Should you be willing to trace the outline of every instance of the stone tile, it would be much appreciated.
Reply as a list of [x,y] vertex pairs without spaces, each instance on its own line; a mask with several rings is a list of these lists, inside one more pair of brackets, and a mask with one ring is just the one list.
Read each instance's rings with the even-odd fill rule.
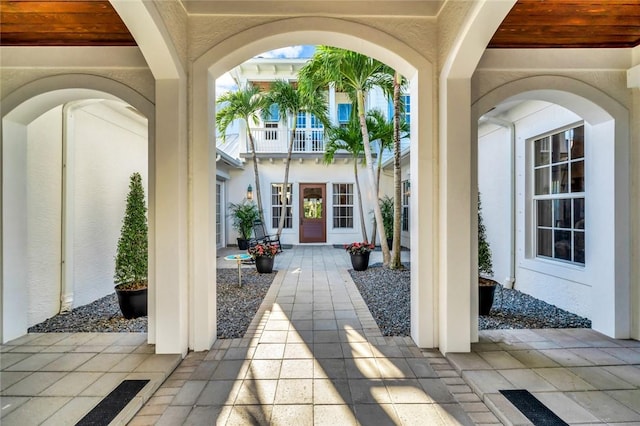
[[402,424],[411,425],[411,424],[418,425],[446,425],[439,413],[435,404],[396,404],[394,407]]
[[189,380],[209,380],[212,376],[219,363],[218,361],[202,361],[189,376]]
[[34,397],[10,413],[5,417],[2,418],[2,426],[16,426],[39,425],[69,402],[71,398],[63,397]]
[[286,344],[294,344],[292,343],[312,345],[313,343],[314,332],[311,330],[289,330],[287,334],[287,339]]
[[172,426],[179,425],[183,424],[190,413],[192,407],[186,406],[169,406],[167,409],[157,421],[156,425],[161,426]]
[[80,394],[82,396],[96,396],[103,397],[107,395],[114,389],[124,380],[127,375],[126,373],[113,373],[109,372],[101,375],[97,380],[87,386]]
[[434,401],[426,393],[417,379],[403,379],[401,380],[384,380],[384,382],[391,398],[391,402],[395,404],[422,403],[430,403]]
[[218,424],[217,421],[221,415],[225,407],[219,406],[195,406],[191,411],[185,420],[182,426],[197,426],[211,424]]
[[313,379],[282,379],[278,381],[275,399],[275,404],[309,404],[313,403]]
[[119,336],[119,333],[96,333],[96,335],[90,340],[82,344],[91,346],[100,345],[107,345],[105,346],[115,345],[116,343],[123,336]]
[[[448,425],[452,425],[475,426],[476,424],[463,409],[459,404],[435,404],[436,410],[442,419],[443,422]],[[488,409],[487,412],[483,412],[480,414],[488,414]]]
[[588,392],[570,392],[566,395],[575,401],[601,420],[607,422],[640,422],[640,413],[632,410],[604,392],[598,391],[590,391]]
[[61,372],[36,372],[27,376],[23,379],[3,391],[3,395],[14,396],[33,396],[38,395],[45,389],[63,377],[65,374]]
[[[23,379],[27,376],[31,374],[31,372],[8,372],[2,371],[0,374],[0,386],[3,391],[18,382]],[[3,392],[3,396],[5,393]]]
[[212,381],[208,382],[196,401],[196,405],[200,406],[205,405],[226,405],[233,404],[236,398],[242,382],[238,381]]
[[251,362],[243,360],[222,360],[224,361],[219,361],[218,365],[213,374],[211,378],[213,380],[229,380],[242,379],[245,375]]
[[581,357],[567,349],[546,349],[544,350],[540,350],[541,353],[559,364],[564,367],[582,366],[586,366],[593,365],[593,363]]
[[640,352],[633,349],[627,348],[602,348],[602,350],[610,354],[624,362],[631,364],[640,364]]
[[559,390],[564,391],[591,390],[595,390],[593,386],[589,384],[567,369],[563,368],[542,368],[532,370],[545,379]]
[[149,357],[136,368],[134,372],[160,372],[164,373],[173,371],[179,363],[181,358],[180,355],[162,354],[154,354]]
[[314,425],[319,426],[353,425],[358,424],[353,410],[350,405],[314,405]]
[[67,374],[59,380],[40,393],[41,396],[76,396],[98,379],[98,378],[104,374],[100,372],[72,372]]
[[626,406],[639,413],[640,413],[640,389],[633,390],[619,390],[609,391],[605,393],[612,397]]
[[[4,371],[38,371],[64,355],[57,353],[37,353],[26,357],[6,368],[2,367]],[[22,355],[12,352],[8,354],[11,357],[15,355]],[[3,360],[5,357],[3,354]]]
[[288,331],[284,330],[266,330],[262,332],[259,341],[261,343],[286,343]]
[[344,379],[314,379],[313,384],[313,390],[314,404],[318,405],[331,404],[351,404],[352,402],[351,394],[348,381]]
[[171,406],[180,405],[189,405],[191,406],[195,404],[204,388],[207,384],[207,381],[200,380],[196,381],[192,381],[190,380],[185,383],[180,390],[175,396],[171,402]]
[[530,369],[511,369],[509,370],[498,370],[498,372],[508,380],[516,388],[521,389],[525,389],[531,392],[539,391],[540,392],[557,390],[554,386]]
[[28,345],[33,345],[48,346],[53,345],[70,336],[70,333],[41,333],[43,334],[38,334],[36,338],[26,343]]
[[[9,367],[33,355],[32,354],[23,352],[19,353],[15,352],[4,352],[0,358],[0,366],[3,371]],[[22,371],[28,371],[27,369]]]
[[260,343],[257,347],[254,355],[254,359],[282,359],[284,355],[285,345],[284,343],[280,344],[266,344]]
[[610,372],[620,378],[621,378],[627,382],[632,384],[637,387],[640,387],[640,366],[623,365],[621,366],[614,366],[604,367],[605,370]]
[[131,372],[136,370],[150,355],[144,354],[128,354],[109,371],[114,372]]
[[346,358],[371,358],[374,356],[371,348],[368,342],[351,342],[347,343],[341,343],[343,355]]
[[401,424],[400,420],[394,408],[393,404],[355,404],[354,409],[355,415],[358,422],[363,425],[372,425],[381,426],[385,425],[392,426]]
[[489,352],[484,352],[479,354],[491,367],[495,369],[500,369],[525,368],[527,367],[515,358],[505,351],[493,351]]
[[36,333],[29,333],[5,343],[5,346],[18,346],[31,345],[31,342],[37,338],[42,336],[42,334]]
[[447,358],[457,371],[468,370],[477,370],[492,369],[491,365],[485,360],[477,353],[472,352],[470,353],[451,353],[447,354]]
[[270,425],[277,426],[287,426],[291,425],[293,419],[295,419],[295,424],[300,426],[313,425],[313,405],[310,404],[306,405],[274,405],[272,411],[270,422]]
[[67,425],[71,426],[76,424],[79,421],[101,401],[101,398],[97,397],[75,397],[60,409],[58,410],[41,425],[46,426],[60,426]]
[[487,406],[499,419],[503,424],[514,425],[532,425],[528,418],[521,413],[513,404],[500,393],[485,394],[484,401]]
[[280,374],[280,378],[294,379],[301,378],[313,378],[314,364],[314,360],[310,359],[284,359],[282,362],[282,366]]
[[389,359],[383,358],[375,358],[382,378],[395,379],[412,379],[416,377],[406,359],[400,358]]
[[317,343],[313,345],[313,353],[315,358],[343,358],[343,354],[341,346],[339,344],[329,343]]
[[361,378],[370,379],[377,379],[382,378],[378,365],[375,358],[356,358],[352,359],[346,359],[344,360],[347,377],[351,379],[357,379]]
[[128,355],[126,354],[117,354],[101,353],[94,356],[88,361],[83,364],[76,369],[77,371],[94,372],[105,372],[116,366],[118,364]]
[[[228,349],[223,357],[224,360],[240,360],[249,359],[253,358],[255,352],[255,348],[249,347],[235,347]],[[286,335],[285,333],[284,339],[286,339]]]
[[250,405],[266,405],[273,404],[276,394],[276,390],[280,382],[276,380],[244,380],[240,386],[238,392],[236,399],[235,404]]
[[559,364],[543,354],[537,350],[518,350],[510,352],[511,355],[522,363],[528,368],[556,367],[561,366]]
[[291,323],[287,320],[273,320],[269,319],[265,325],[264,330],[267,331],[285,331],[289,330],[290,324]]
[[572,372],[590,384],[595,388],[601,390],[629,389],[633,389],[634,386],[619,378],[615,375],[599,367],[574,367],[569,369]]
[[599,419],[592,414],[579,404],[561,392],[534,392],[533,395],[563,420],[570,424],[599,422]]
[[313,322],[313,329],[316,330],[336,330],[337,332],[338,328],[337,323],[335,319],[322,319],[318,320],[314,319]]
[[514,386],[501,375],[498,372],[489,370],[479,370],[475,371],[464,371],[462,375],[463,379],[466,381],[476,394],[483,398],[486,393],[497,393],[501,390],[508,389],[514,389]]
[[261,360],[253,359],[249,365],[248,370],[246,375],[246,379],[276,379],[280,377],[280,373],[282,362],[281,360]]
[[354,404],[386,404],[392,402],[389,392],[384,381],[380,379],[350,379],[349,382],[350,393]]
[[439,379],[418,379],[418,381],[431,402],[440,403],[454,403],[456,400],[453,395],[449,390],[447,386]]
[[337,343],[342,341],[341,336],[339,331],[335,330],[318,330],[314,332],[314,343]]
[[348,377],[347,375],[345,363],[344,359],[338,359],[327,358],[323,359],[316,359],[316,362],[314,364],[314,378],[319,379],[317,378],[327,379],[325,378],[334,379],[345,379]]
[[22,397],[2,396],[1,400],[0,409],[0,419],[4,418],[10,413],[19,407],[23,404],[31,399],[30,397]]
[[284,356],[285,359],[309,359],[313,358],[313,354],[312,349],[309,345],[305,344],[298,344],[290,343],[292,344],[287,343],[285,347]]
[[436,377],[436,373],[431,366],[428,360],[423,358],[407,358],[406,361],[413,373],[415,377],[420,378],[432,378]]
[[161,416],[159,415],[143,415],[137,414],[126,426],[153,426],[157,424]]
[[596,348],[577,348],[575,349],[570,349],[571,352],[588,361],[596,365],[616,365],[621,363],[621,360],[610,354],[600,349]]

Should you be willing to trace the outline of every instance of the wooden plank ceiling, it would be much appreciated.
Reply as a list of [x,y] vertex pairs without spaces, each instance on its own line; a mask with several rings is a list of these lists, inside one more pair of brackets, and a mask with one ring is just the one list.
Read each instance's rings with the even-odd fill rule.
[[[618,48],[634,47],[640,44],[640,0],[518,0],[491,40],[488,48],[591,48],[595,47]],[[10,1],[0,0],[0,44],[6,46],[131,46],[137,44],[120,18],[107,0],[55,0],[51,1],[29,0]]]

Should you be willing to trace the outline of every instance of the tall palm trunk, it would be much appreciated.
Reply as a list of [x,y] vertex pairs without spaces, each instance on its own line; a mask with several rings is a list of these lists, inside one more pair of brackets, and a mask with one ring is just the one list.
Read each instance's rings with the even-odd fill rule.
[[401,164],[400,159],[401,155],[400,132],[400,112],[399,103],[400,95],[401,75],[396,72],[394,76],[393,108],[394,114],[394,208],[393,237],[393,251],[390,266],[391,269],[401,269],[402,266],[400,254],[401,250],[400,243],[401,237],[401,207],[402,202],[401,183]]
[[357,97],[358,115],[362,132],[363,142],[366,162],[366,166],[371,184],[372,189],[371,194],[374,201],[374,214],[378,231],[380,235],[380,241],[383,257],[383,264],[388,267],[390,260],[390,254],[383,225],[382,215],[379,203],[377,201],[378,189],[373,168],[372,155],[366,121],[365,115],[364,92],[359,88],[356,93]]
[[255,182],[257,203],[261,220],[263,224],[265,223],[264,218],[260,185],[260,181],[259,176],[257,159],[253,137],[250,130],[249,123],[248,119],[246,119],[247,128],[247,132],[251,150],[253,163]]
[[[377,161],[377,169],[376,184],[378,189],[377,200],[380,196],[380,182],[382,166],[382,158],[384,147],[381,141],[379,148],[378,156]],[[375,244],[377,228],[375,218],[374,221],[374,227],[372,231],[372,243]]]
[[278,237],[280,237],[284,226],[286,215],[287,196],[288,180],[290,166],[292,154],[292,150],[295,138],[295,134],[297,127],[297,120],[294,116],[291,132],[286,160],[285,165],[285,170],[283,186],[281,193],[281,207],[280,216],[277,233]]
[[368,238],[367,234],[363,208],[363,204],[360,185],[359,181],[358,168],[358,161],[357,157],[354,157],[354,173],[357,193],[358,197],[358,201],[360,216],[361,230],[363,238],[363,241],[368,242]]

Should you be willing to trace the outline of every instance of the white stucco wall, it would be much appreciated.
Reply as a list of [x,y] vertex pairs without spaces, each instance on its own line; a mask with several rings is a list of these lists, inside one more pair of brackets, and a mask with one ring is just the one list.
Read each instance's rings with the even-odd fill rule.
[[[317,164],[315,159],[304,159],[302,164],[295,158],[290,165],[289,181],[293,186],[293,228],[283,229],[281,240],[283,244],[299,244],[299,220],[300,216],[299,195],[299,183],[321,183],[326,184],[325,195],[326,227],[327,244],[342,244],[362,240],[359,211],[357,201],[357,192],[355,184],[353,169],[353,160],[349,159],[346,165],[343,159],[337,159],[334,165],[324,165],[321,160]],[[353,183],[354,197],[354,227],[349,229],[333,228],[333,211],[332,207],[333,183]],[[284,167],[281,159],[277,158],[272,163],[267,159],[261,159],[259,165],[260,181],[265,219],[267,226],[267,232],[275,232],[277,228],[271,228],[271,221],[272,217],[270,196],[272,183],[283,183]],[[247,186],[251,184],[254,189],[253,194],[255,201],[257,196],[254,180],[253,169],[250,158],[248,159],[244,171],[231,172],[232,179],[227,182],[227,202],[236,203],[242,201],[246,194]],[[362,164],[358,172],[364,205],[363,209],[367,228],[368,238],[371,238],[373,206],[369,194],[369,181],[366,174],[366,170]],[[236,244],[237,233],[231,226],[231,217],[227,217],[227,244]]]
[[80,306],[113,292],[113,279],[116,249],[125,209],[130,175],[135,172],[140,172],[143,178],[146,201],[148,208],[147,173],[147,131],[145,123],[126,117],[101,103],[84,107],[74,113],[75,143],[75,171],[74,175],[75,193],[74,208],[75,212],[74,235],[74,306]]
[[[614,232],[612,209],[614,202],[614,127],[612,122],[594,123],[585,122],[585,145],[586,261],[584,266],[536,258],[533,252],[532,213],[529,197],[531,181],[530,166],[530,139],[570,125],[583,123],[581,117],[558,105],[539,102],[530,102],[511,110],[508,119],[514,122],[516,130],[516,230],[517,264],[515,288],[567,310],[592,319],[596,328],[605,329],[610,326],[611,316],[602,315],[603,310],[599,309],[609,298],[608,283],[615,279],[615,258],[616,248],[612,236]],[[479,188],[481,192],[485,222],[493,254],[495,276],[500,282],[508,270],[510,231],[503,226],[508,220],[509,208],[508,177],[503,170],[508,170],[508,131],[486,124],[479,132]]]
[[59,106],[42,115],[27,127],[27,189],[26,194],[27,210],[27,248],[28,258],[27,281],[28,289],[27,320],[29,326],[40,322],[56,314],[60,306],[61,261],[62,181],[62,107]]

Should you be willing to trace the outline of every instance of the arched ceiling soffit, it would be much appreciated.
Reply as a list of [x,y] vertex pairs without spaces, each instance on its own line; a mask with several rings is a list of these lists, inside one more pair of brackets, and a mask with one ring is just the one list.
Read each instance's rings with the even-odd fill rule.
[[375,58],[396,69],[408,79],[413,78],[418,70],[431,70],[431,63],[418,52],[394,37],[368,26],[333,18],[314,18],[292,18],[260,25],[243,31],[213,47],[195,61],[194,68],[206,67],[211,78],[215,78],[245,61],[263,52],[296,44],[320,45],[318,44],[330,45],[355,51]]

